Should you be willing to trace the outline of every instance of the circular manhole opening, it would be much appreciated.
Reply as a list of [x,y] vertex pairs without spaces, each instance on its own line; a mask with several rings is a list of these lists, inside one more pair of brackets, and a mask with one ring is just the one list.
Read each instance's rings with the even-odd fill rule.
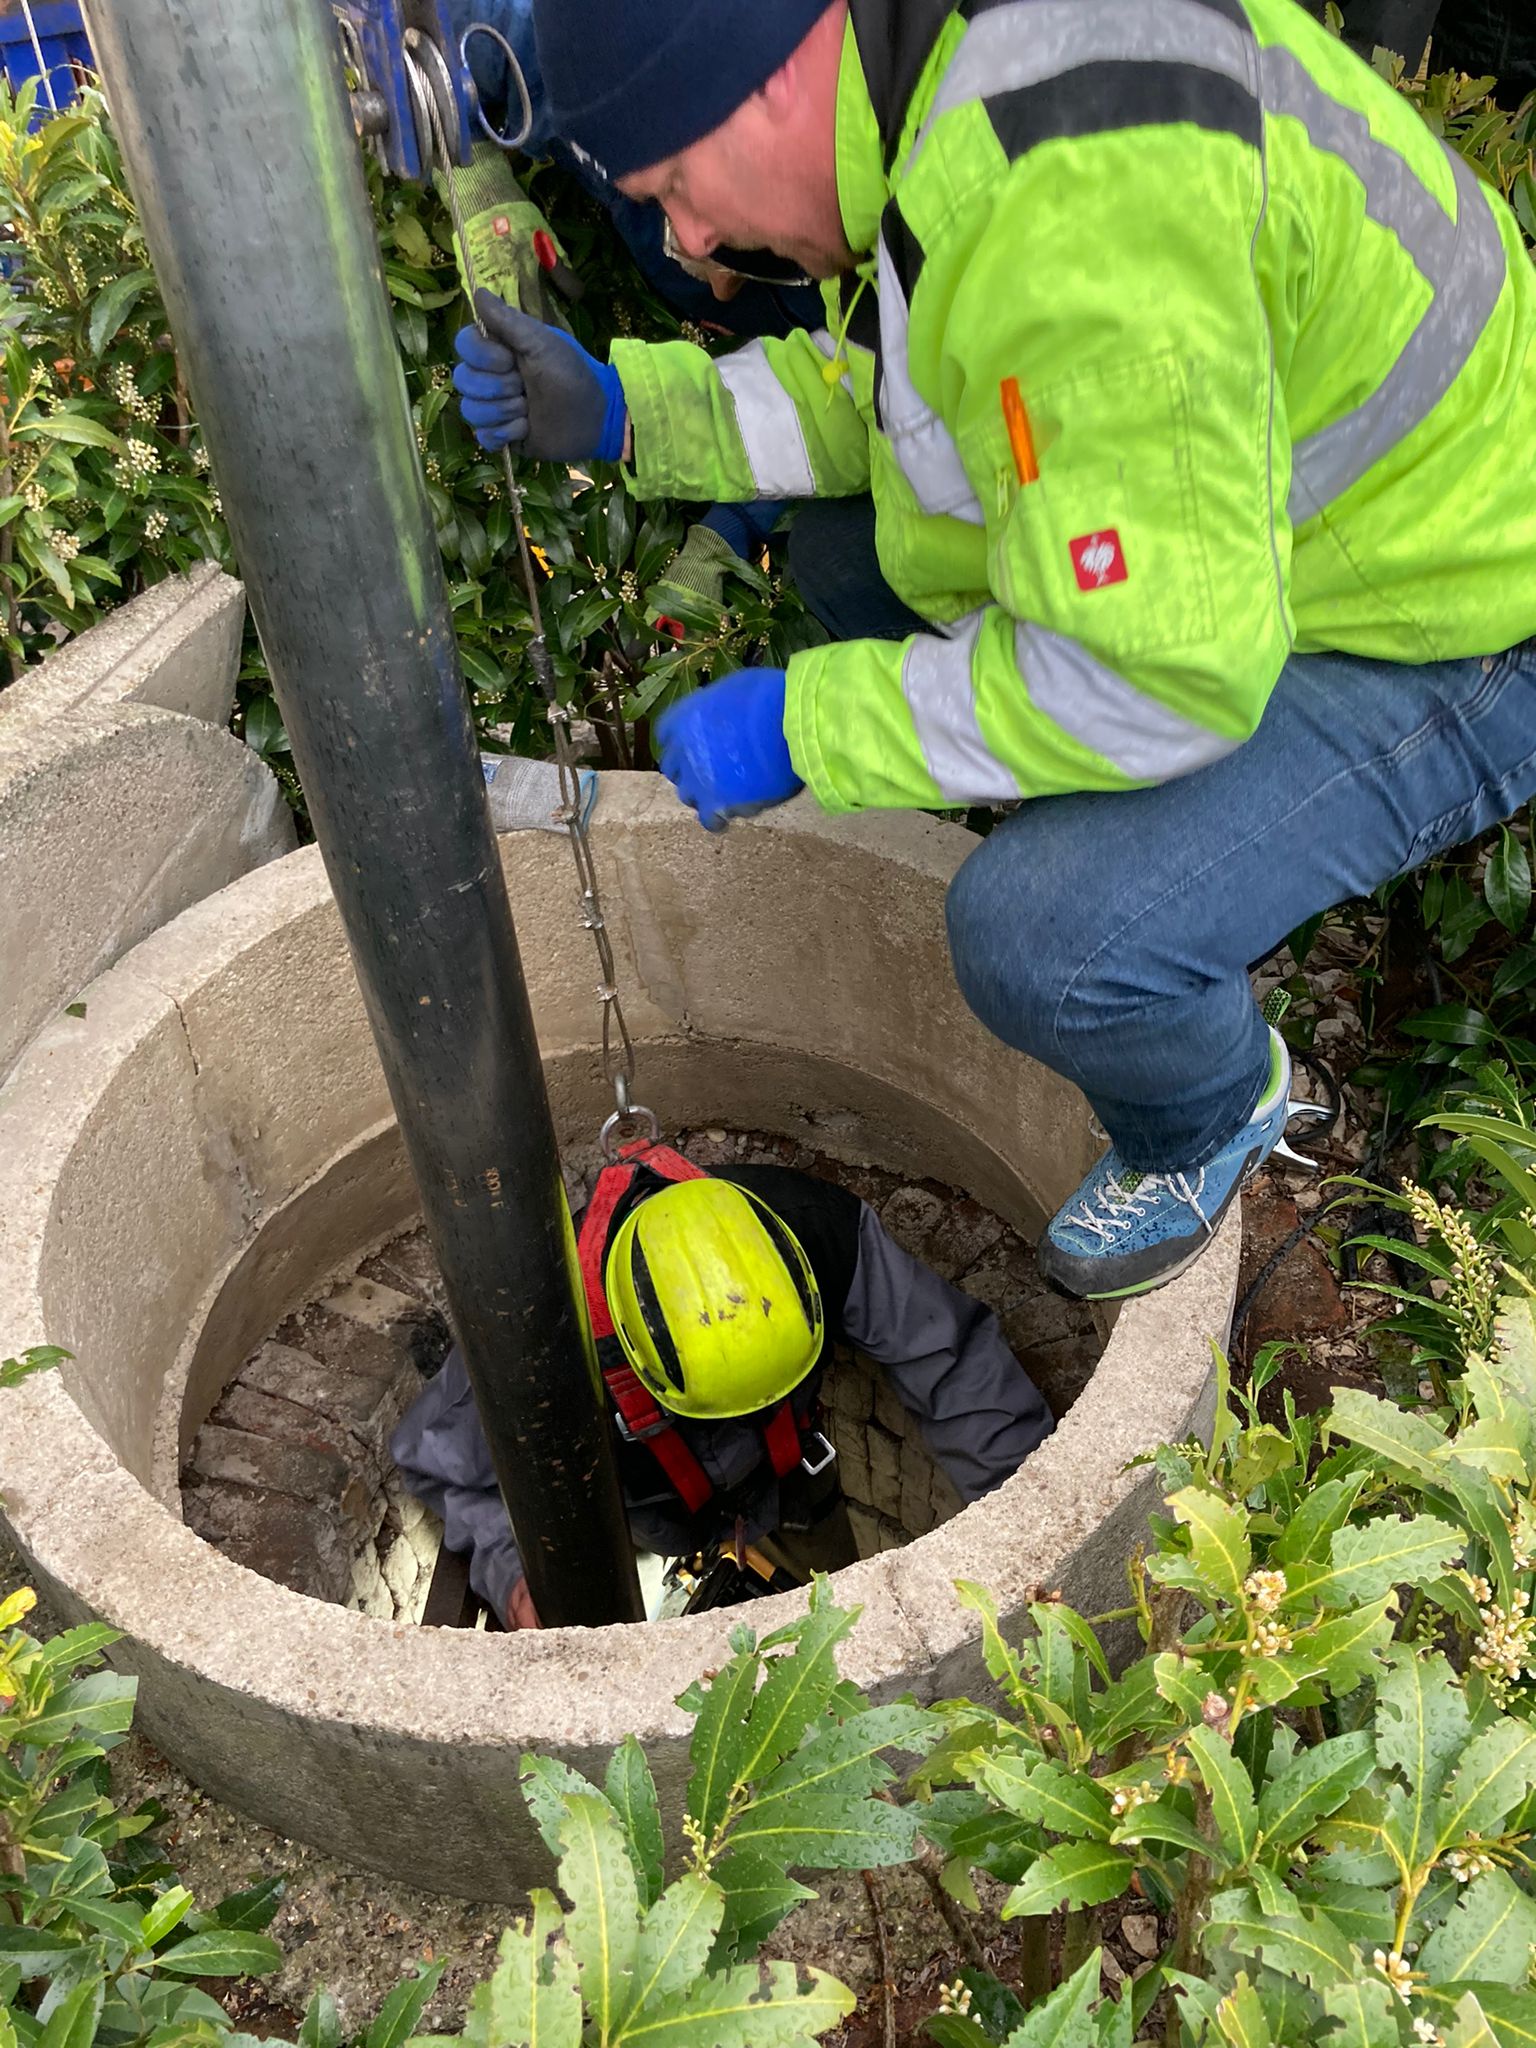
[[[182,1512],[192,1531],[247,1568],[310,1597],[401,1623],[425,1619],[443,1531],[435,1516],[409,1493],[389,1454],[389,1435],[425,1380],[439,1368],[451,1341],[441,1280],[424,1232],[419,1226],[358,1263],[323,1295],[295,1308],[244,1361],[195,1435],[181,1475]],[[843,1185],[871,1206],[898,1245],[997,1313],[1010,1347],[1060,1420],[1088,1384],[1104,1337],[1089,1306],[1054,1294],[1039,1277],[1031,1247],[1005,1222],[973,1198],[933,1180],[914,1181],[874,1166],[844,1164],[785,1138],[711,1128],[681,1133],[677,1147],[700,1166],[782,1164]],[[911,1542],[958,1512],[962,1503],[878,1365],[845,1346],[837,1346],[823,1385],[824,1426],[837,1450],[842,1488],[861,1558]],[[431,1619],[458,1619],[442,1606],[446,1575],[433,1602]]]

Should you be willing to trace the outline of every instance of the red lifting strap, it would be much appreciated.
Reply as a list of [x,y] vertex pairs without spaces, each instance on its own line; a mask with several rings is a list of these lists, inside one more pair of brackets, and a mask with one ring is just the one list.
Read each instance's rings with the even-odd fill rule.
[[642,1441],[660,1463],[667,1478],[691,1514],[699,1512],[715,1491],[706,1473],[670,1419],[665,1416],[626,1361],[622,1360],[603,1371],[605,1383],[631,1436]]
[[[643,1142],[621,1149],[621,1163],[606,1168],[599,1177],[583,1223],[577,1252],[595,1341],[616,1338],[603,1283],[603,1268],[613,1216],[640,1166],[647,1166],[669,1182],[709,1177],[704,1171],[669,1147]],[[604,1381],[630,1437],[644,1442],[658,1461],[672,1487],[692,1515],[698,1513],[713,1495],[713,1485],[683,1438],[622,1357],[604,1370]]]
[[[706,1172],[670,1148],[644,1141],[621,1149],[621,1163],[603,1169],[584,1219],[577,1250],[594,1340],[617,1339],[603,1284],[603,1269],[613,1215],[629,1189],[637,1168],[644,1165],[669,1182],[708,1178]],[[715,1490],[698,1459],[623,1357],[603,1370],[605,1384],[630,1437],[646,1444],[690,1514],[699,1513]],[[802,1461],[800,1429],[790,1400],[779,1403],[762,1434],[775,1476],[782,1479]]]
[[594,1339],[598,1341],[614,1335],[614,1325],[608,1309],[603,1281],[603,1266],[613,1214],[628,1189],[639,1166],[646,1165],[666,1180],[677,1181],[708,1177],[706,1172],[669,1147],[643,1142],[621,1149],[622,1163],[605,1168],[600,1175],[584,1219],[577,1251]]

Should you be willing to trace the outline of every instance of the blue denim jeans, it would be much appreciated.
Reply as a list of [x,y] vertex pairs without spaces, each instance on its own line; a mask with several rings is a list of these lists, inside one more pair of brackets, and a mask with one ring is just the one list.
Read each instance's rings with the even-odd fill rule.
[[947,910],[956,977],[972,1009],[995,1034],[1080,1085],[1129,1166],[1145,1172],[1203,1166],[1246,1121],[1268,1074],[1267,1034],[1251,994],[1247,968],[1308,918],[1481,833],[1536,792],[1536,639],[1502,655],[1414,667],[1339,655],[1296,656],[1286,666],[1256,735],[1219,763],[1151,790],[1039,798],[1002,821],[956,875]]
[[797,506],[789,535],[788,568],[802,599],[835,640],[874,639],[901,640],[928,629],[925,622],[896,595],[880,573],[875,544],[875,509],[871,496],[812,500]]
[[[959,987],[990,1031],[1081,1086],[1128,1165],[1145,1172],[1202,1167],[1246,1121],[1269,1075],[1268,1035],[1252,996],[1247,970],[1308,918],[1481,833],[1536,792],[1536,639],[1506,654],[1413,667],[1340,655],[1297,656],[1286,666],[1256,735],[1220,763],[1151,790],[1035,799],[999,823],[955,877],[947,904],[951,950]],[[902,638],[925,627],[882,579],[875,553],[871,500],[817,500],[797,513],[789,560],[805,600],[835,638]]]

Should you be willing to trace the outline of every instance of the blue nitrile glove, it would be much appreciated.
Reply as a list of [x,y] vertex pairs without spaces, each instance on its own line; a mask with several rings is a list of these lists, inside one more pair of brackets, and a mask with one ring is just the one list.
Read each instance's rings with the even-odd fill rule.
[[794,770],[784,731],[786,675],[781,669],[753,668],[737,672],[671,706],[656,724],[660,768],[708,831],[721,831],[732,817],[748,816],[790,800],[804,785]]
[[453,375],[464,418],[483,448],[494,451],[512,442],[533,459],[567,462],[621,458],[627,413],[619,374],[609,365],[600,363],[566,332],[529,317],[482,288],[476,295],[475,309],[487,332],[467,326],[454,339],[460,362]]

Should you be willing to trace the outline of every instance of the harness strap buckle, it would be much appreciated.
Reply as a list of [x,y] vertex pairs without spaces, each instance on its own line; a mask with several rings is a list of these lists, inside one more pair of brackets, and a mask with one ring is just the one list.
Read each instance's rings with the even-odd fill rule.
[[627,1444],[648,1444],[654,1436],[662,1436],[663,1431],[672,1428],[672,1421],[658,1409],[651,1410],[651,1420],[632,1424],[621,1407],[614,1407],[614,1425]]

